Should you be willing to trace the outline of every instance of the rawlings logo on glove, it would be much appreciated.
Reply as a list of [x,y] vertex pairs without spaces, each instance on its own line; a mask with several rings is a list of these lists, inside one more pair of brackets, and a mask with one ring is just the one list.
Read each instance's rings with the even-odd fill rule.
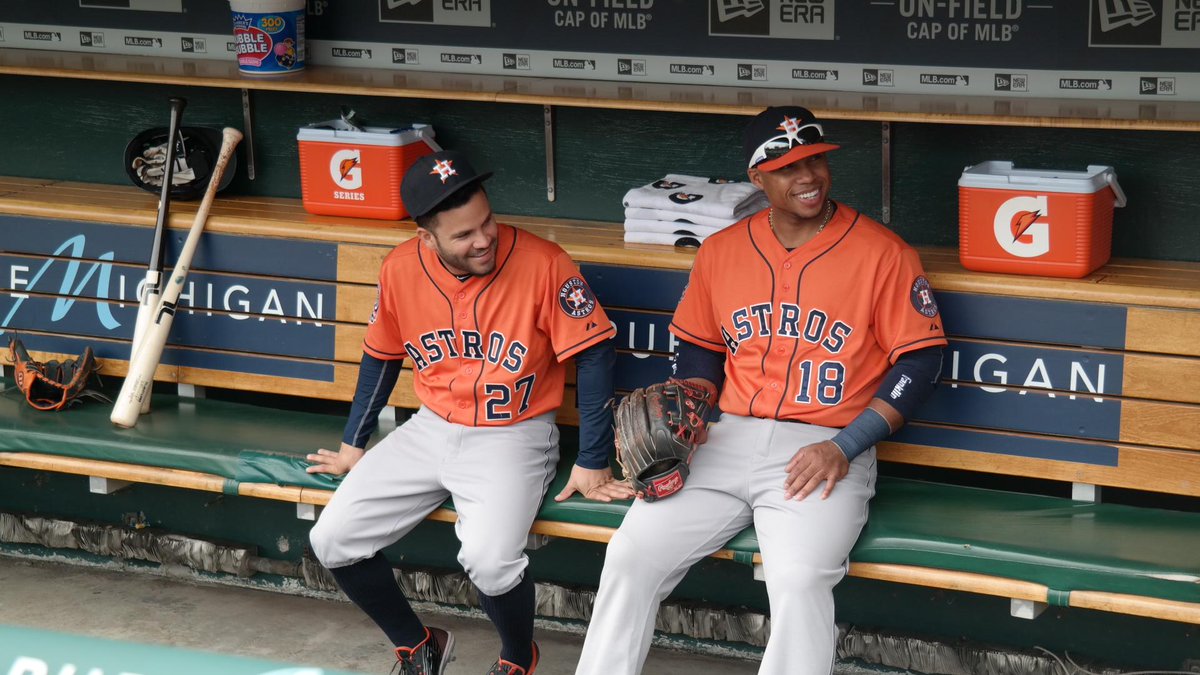
[[707,424],[711,411],[712,393],[704,387],[682,380],[673,380],[634,390],[618,405],[615,415],[615,436],[618,463],[639,497],[649,502],[664,498],[680,490],[688,476],[691,457],[696,447],[707,438]]
[[109,401],[102,393],[86,388],[92,374],[99,369],[91,348],[87,347],[79,358],[62,361],[51,361],[44,363],[33,360],[19,339],[13,338],[9,345],[11,357],[15,367],[15,383],[31,406],[39,410],[58,410],[68,407],[84,396]]

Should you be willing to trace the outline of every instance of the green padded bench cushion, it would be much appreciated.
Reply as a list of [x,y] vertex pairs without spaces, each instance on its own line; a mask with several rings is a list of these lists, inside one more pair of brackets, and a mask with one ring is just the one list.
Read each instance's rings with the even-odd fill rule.
[[[1086,502],[894,478],[880,477],[868,524],[850,557],[853,562],[900,564],[976,573],[1040,583],[1056,591],[1097,590],[1200,603],[1200,514]],[[0,449],[69,456],[208,473],[235,481],[333,489],[338,479],[305,473],[304,454],[339,441],[345,417],[294,412],[212,400],[155,395],[152,412],[141,418],[136,429],[118,429],[108,421],[110,406],[88,402],[68,411],[55,413],[34,411],[11,389],[0,393]],[[566,484],[575,455],[571,434],[565,434],[562,460],[538,517],[543,520],[617,528],[630,502],[597,503],[575,496],[560,504],[552,499]],[[751,527],[727,544],[739,561],[749,562],[759,549]]]
[[344,416],[303,413],[213,400],[154,395],[150,413],[142,416],[134,429],[120,429],[108,421],[112,406],[88,400],[66,411],[42,412],[29,407],[14,388],[0,392],[0,451],[31,452],[191,471],[215,475],[235,481],[333,489],[338,480],[305,472],[305,455],[321,447],[337,447],[345,422]]
[[[1200,514],[1121,505],[1080,502],[1065,499],[886,477],[879,478],[867,525],[851,554],[852,562],[900,564],[989,575],[1039,583],[1054,591],[1093,590],[1200,603]],[[758,544],[751,529],[735,537],[727,547],[740,552],[757,552]]]

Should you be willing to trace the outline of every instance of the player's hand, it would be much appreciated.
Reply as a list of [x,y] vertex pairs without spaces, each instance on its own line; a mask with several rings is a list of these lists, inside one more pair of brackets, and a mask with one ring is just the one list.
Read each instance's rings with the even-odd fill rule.
[[365,453],[365,450],[350,445],[343,442],[338,452],[333,452],[323,448],[318,450],[317,453],[306,455],[306,460],[313,464],[306,469],[307,473],[345,474],[349,472]]
[[607,502],[632,498],[634,494],[632,489],[628,484],[615,480],[611,468],[595,469],[588,469],[574,464],[569,479],[565,487],[555,498],[556,502],[564,501],[577,491],[586,498],[596,501]]
[[823,481],[827,484],[820,498],[825,500],[831,493],[836,483],[847,475],[849,470],[849,462],[838,446],[831,441],[824,441],[801,448],[793,457],[786,468],[787,474],[784,485],[785,500],[795,497],[799,502],[815,491]]

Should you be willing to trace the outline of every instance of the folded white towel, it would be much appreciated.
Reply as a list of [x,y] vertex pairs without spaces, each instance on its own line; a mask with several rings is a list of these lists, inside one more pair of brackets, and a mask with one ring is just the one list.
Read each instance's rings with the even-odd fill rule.
[[751,183],[743,182],[728,182],[700,177],[678,174],[668,174],[664,178],[644,186],[629,190],[623,198],[623,205],[627,208],[637,208],[666,210],[684,217],[688,214],[735,220],[757,199],[764,199],[760,190]]
[[651,209],[635,207],[625,208],[625,216],[627,220],[639,220],[674,221],[706,227],[722,228],[732,224],[745,217],[751,215],[767,205],[765,195],[762,200],[756,199],[751,200],[749,207],[738,211],[733,217],[713,217],[690,213],[661,209]]
[[705,238],[704,236],[697,236],[655,233],[626,231],[624,235],[624,241],[628,243],[659,244],[694,248],[699,246]]
[[724,227],[713,227],[675,221],[627,219],[624,224],[625,232],[635,232],[665,234],[671,234],[706,237],[720,231]]

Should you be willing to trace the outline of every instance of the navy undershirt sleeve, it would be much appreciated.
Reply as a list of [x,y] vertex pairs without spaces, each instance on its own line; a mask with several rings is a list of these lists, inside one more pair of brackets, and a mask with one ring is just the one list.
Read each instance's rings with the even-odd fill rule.
[[713,383],[719,392],[724,379],[724,366],[726,355],[723,351],[719,352],[696,345],[685,340],[680,340],[677,345],[674,357],[673,370],[673,376],[678,379],[702,378]]
[[579,434],[580,447],[576,465],[589,469],[602,469],[609,466],[608,458],[613,446],[613,411],[611,403],[614,395],[613,372],[616,356],[613,340],[609,339],[582,351],[574,356],[577,374],[577,402],[580,418]]
[[349,418],[344,429],[343,442],[357,448],[364,448],[371,435],[377,427],[379,414],[386,404],[401,372],[402,359],[388,360],[379,359],[364,352],[360,365],[358,380]]
[[916,411],[932,394],[939,380],[942,366],[942,346],[931,346],[904,353],[896,361],[885,377],[874,396],[888,403],[899,412],[905,420],[910,419]]

